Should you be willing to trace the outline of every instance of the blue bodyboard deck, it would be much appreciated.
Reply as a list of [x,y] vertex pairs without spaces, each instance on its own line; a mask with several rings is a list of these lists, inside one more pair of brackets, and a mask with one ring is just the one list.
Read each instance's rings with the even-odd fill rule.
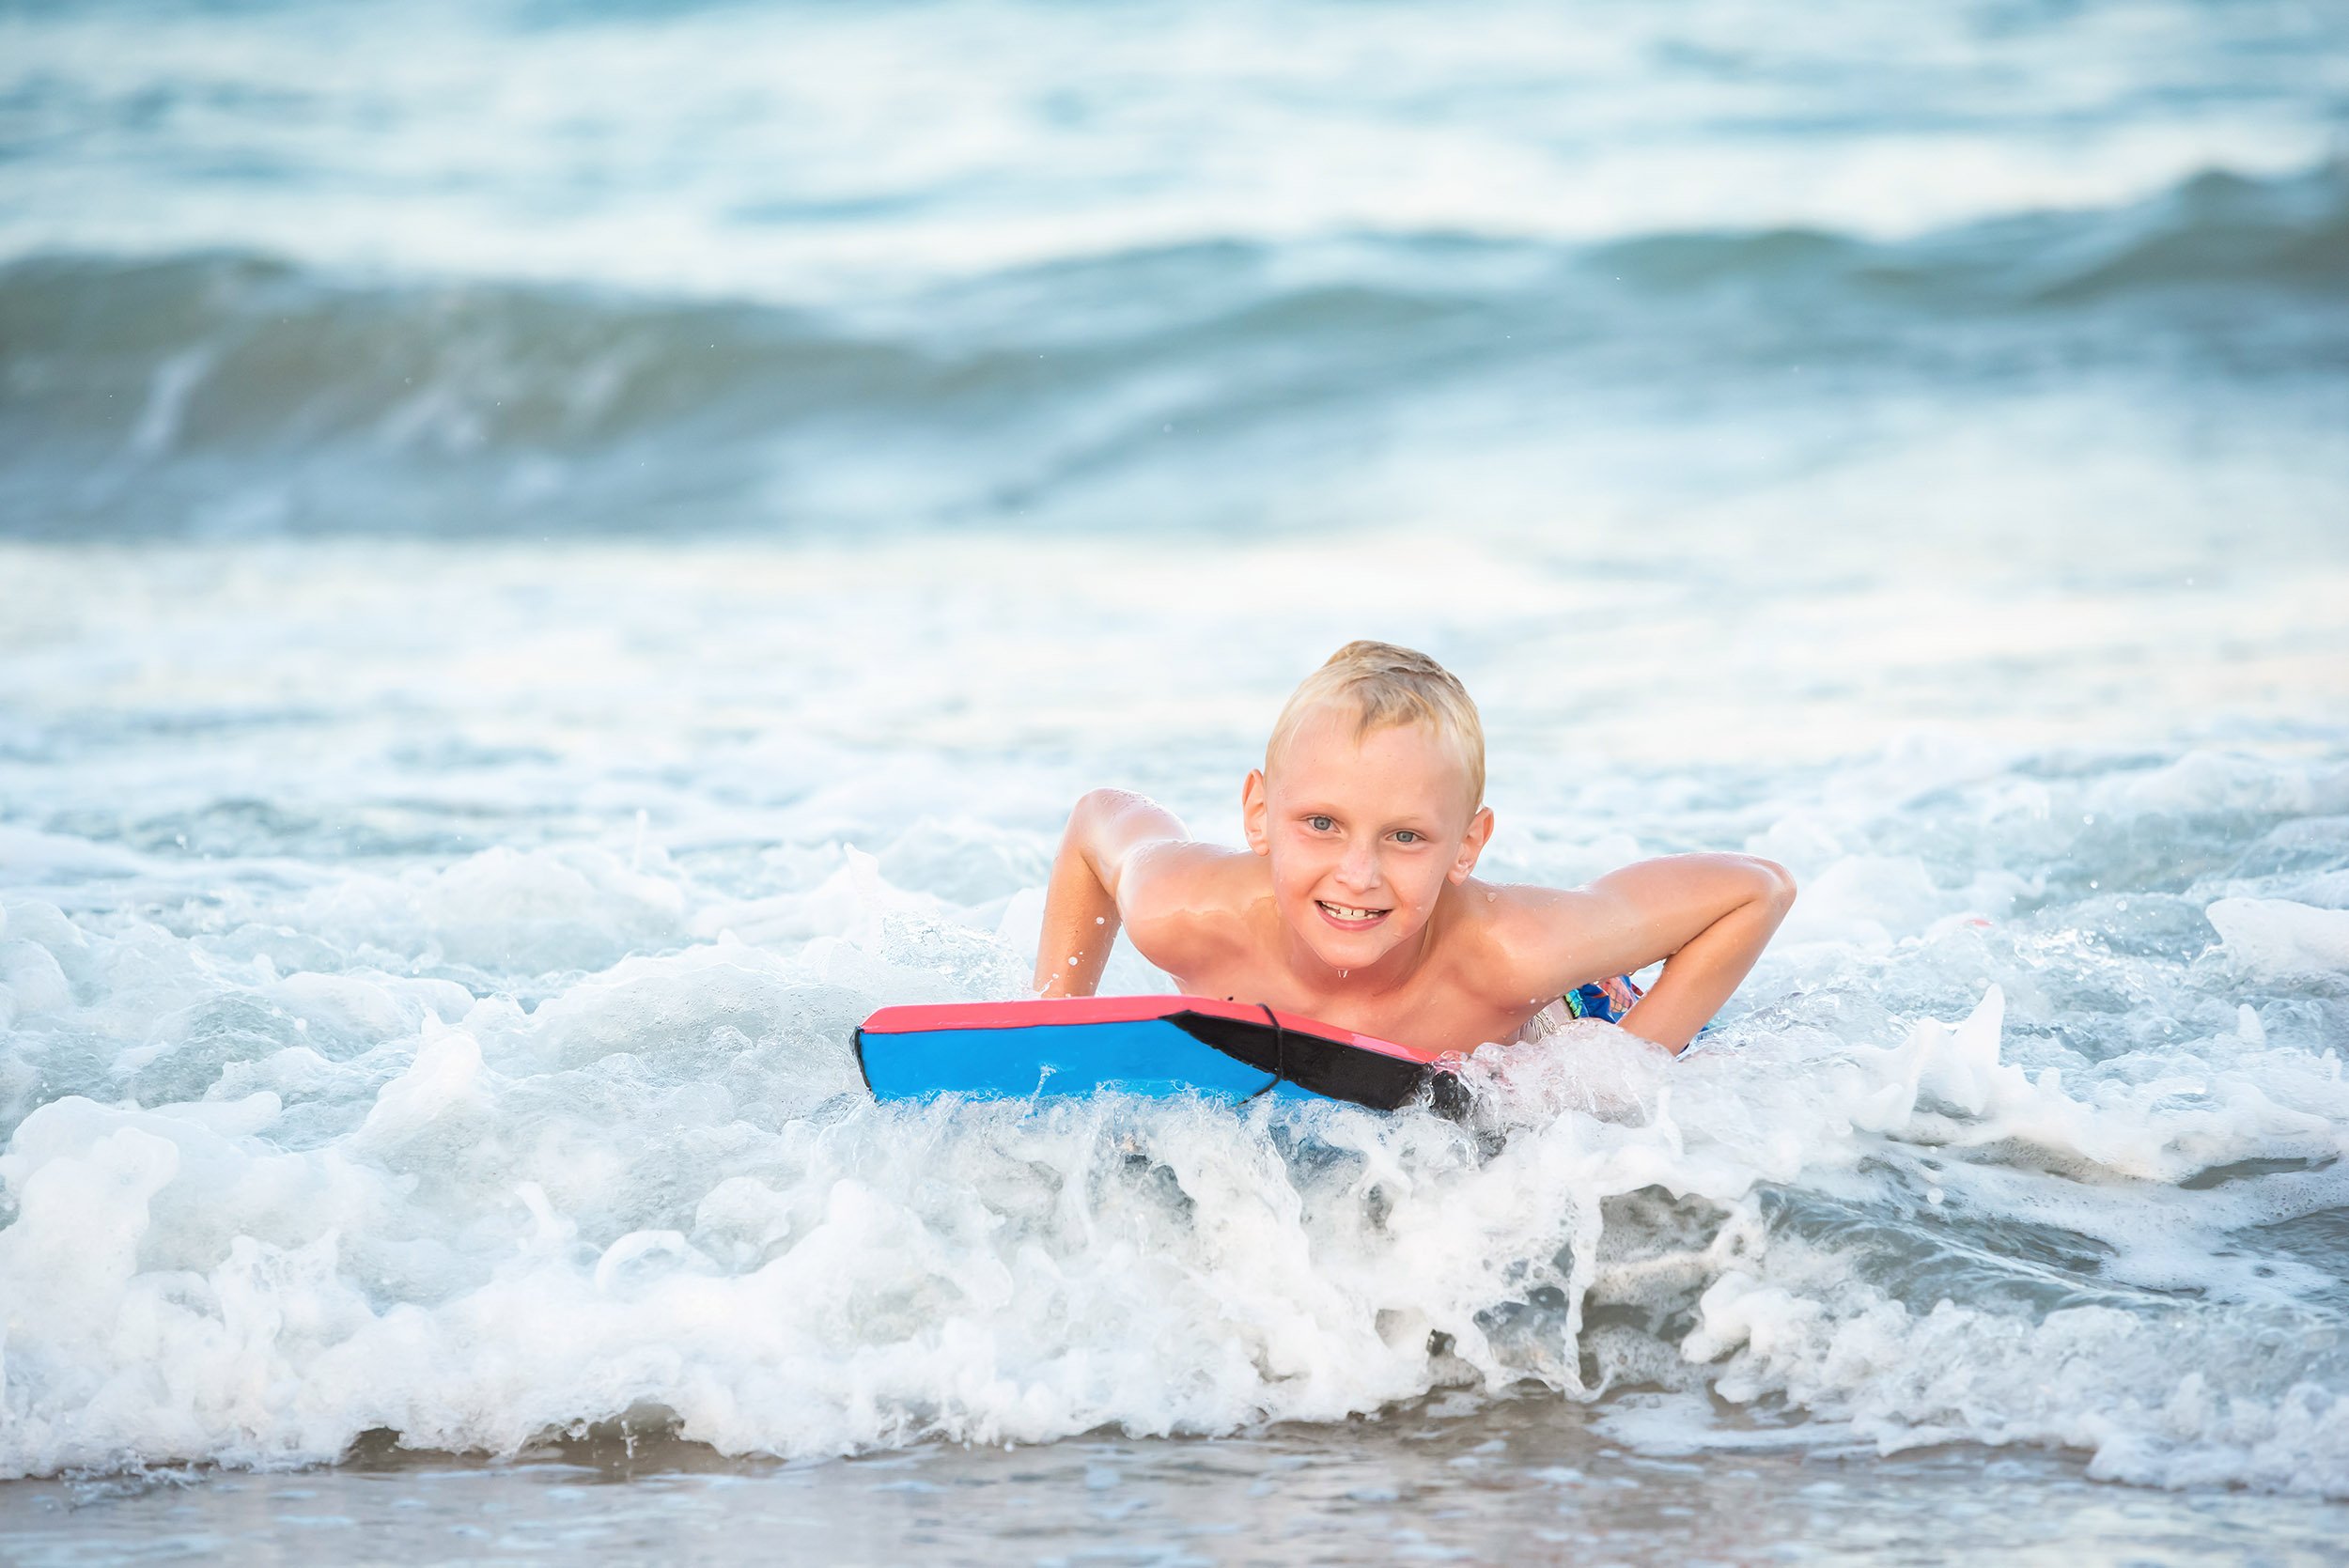
[[1182,996],[1074,999],[892,1007],[874,1014],[857,1032],[857,1056],[866,1082],[879,1099],[916,1098],[941,1093],[1016,1097],[1118,1092],[1155,1095],[1191,1093],[1237,1102],[1268,1094],[1300,1094],[1391,1110],[1428,1098],[1440,1107],[1459,1093],[1455,1079],[1436,1060],[1384,1041],[1263,1006]]
[[[1429,1054],[1268,1006],[1179,995],[1040,1000],[889,1007],[871,1015],[856,1033],[856,1052],[867,1087],[880,1099],[918,1098],[947,1092],[986,1096],[1080,1095],[1108,1091],[1151,1095],[1192,1093],[1237,1102],[1266,1094],[1303,1094],[1391,1110],[1424,1100],[1449,1114],[1464,1107],[1465,1094],[1450,1068],[1453,1058]],[[1573,1017],[1615,1022],[1642,993],[1626,976],[1580,986],[1563,1000]]]

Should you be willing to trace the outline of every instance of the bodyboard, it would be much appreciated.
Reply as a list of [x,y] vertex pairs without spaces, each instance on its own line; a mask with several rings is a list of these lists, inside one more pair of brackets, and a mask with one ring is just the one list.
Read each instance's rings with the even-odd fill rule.
[[890,1006],[873,1014],[856,1032],[860,1070],[877,1099],[905,1099],[951,1093],[986,1096],[1080,1095],[1107,1091],[1153,1095],[1190,1093],[1237,1102],[1267,1094],[1304,1094],[1383,1110],[1402,1109],[1426,1095],[1439,1110],[1456,1108],[1464,1094],[1440,1059],[1313,1019],[1254,1004],[1175,995]]

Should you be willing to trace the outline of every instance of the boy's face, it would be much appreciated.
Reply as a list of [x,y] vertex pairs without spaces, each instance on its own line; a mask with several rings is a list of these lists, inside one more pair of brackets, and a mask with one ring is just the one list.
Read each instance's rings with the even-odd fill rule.
[[1249,844],[1268,862],[1278,908],[1286,924],[1323,963],[1343,971],[1367,969],[1424,929],[1446,882],[1458,883],[1470,874],[1491,831],[1492,815],[1470,800],[1467,772],[1456,752],[1423,723],[1405,723],[1357,736],[1355,714],[1333,705],[1307,715],[1269,779],[1261,769],[1249,775],[1243,803]]

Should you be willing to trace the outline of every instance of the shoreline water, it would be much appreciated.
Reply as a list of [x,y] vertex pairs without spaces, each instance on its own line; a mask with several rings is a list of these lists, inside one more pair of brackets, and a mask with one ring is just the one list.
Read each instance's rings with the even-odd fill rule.
[[1607,1439],[1588,1410],[1538,1395],[1457,1409],[1450,1397],[1335,1427],[1290,1427],[1208,1440],[1092,1434],[1036,1448],[937,1446],[813,1463],[735,1459],[661,1436],[538,1445],[509,1462],[380,1449],[325,1469],[0,1483],[0,1533],[23,1568],[230,1557],[270,1539],[345,1561],[500,1560],[562,1552],[569,1561],[770,1562],[778,1552],[830,1563],[1295,1562],[1557,1560],[1633,1565],[1769,1562],[2098,1565],[2202,1557],[2272,1565],[2329,1563],[2349,1523],[2349,1504],[2203,1487],[2155,1491],[2097,1482],[2074,1455],[1957,1445],[1892,1455],[1768,1446],[1691,1458],[1645,1455]]

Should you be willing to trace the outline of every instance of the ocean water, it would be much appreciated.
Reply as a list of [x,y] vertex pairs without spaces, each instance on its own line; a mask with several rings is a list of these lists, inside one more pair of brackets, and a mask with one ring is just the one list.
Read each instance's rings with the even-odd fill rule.
[[[739,1551],[779,1530],[834,1560],[1287,1560],[1576,1552],[1579,1560],[2326,1560],[2349,1514],[2349,16],[2298,3],[1824,7],[1003,4],[82,7],[0,9],[0,1529],[27,1561],[221,1551],[257,1535],[408,1556]],[[1499,876],[1571,884],[1642,854],[1729,846],[1783,861],[1804,888],[1782,936],[1699,1049],[1670,1062],[1599,1024],[1477,1056],[1467,1125],[1416,1112],[1133,1100],[877,1107],[858,1086],[848,1032],[879,1004],[1018,994],[1066,808],[1097,783],[1147,789],[1219,837],[1287,687],[1357,635],[1423,645],[1462,673],[1487,716]],[[1112,986],[1165,987],[1128,952]]]

